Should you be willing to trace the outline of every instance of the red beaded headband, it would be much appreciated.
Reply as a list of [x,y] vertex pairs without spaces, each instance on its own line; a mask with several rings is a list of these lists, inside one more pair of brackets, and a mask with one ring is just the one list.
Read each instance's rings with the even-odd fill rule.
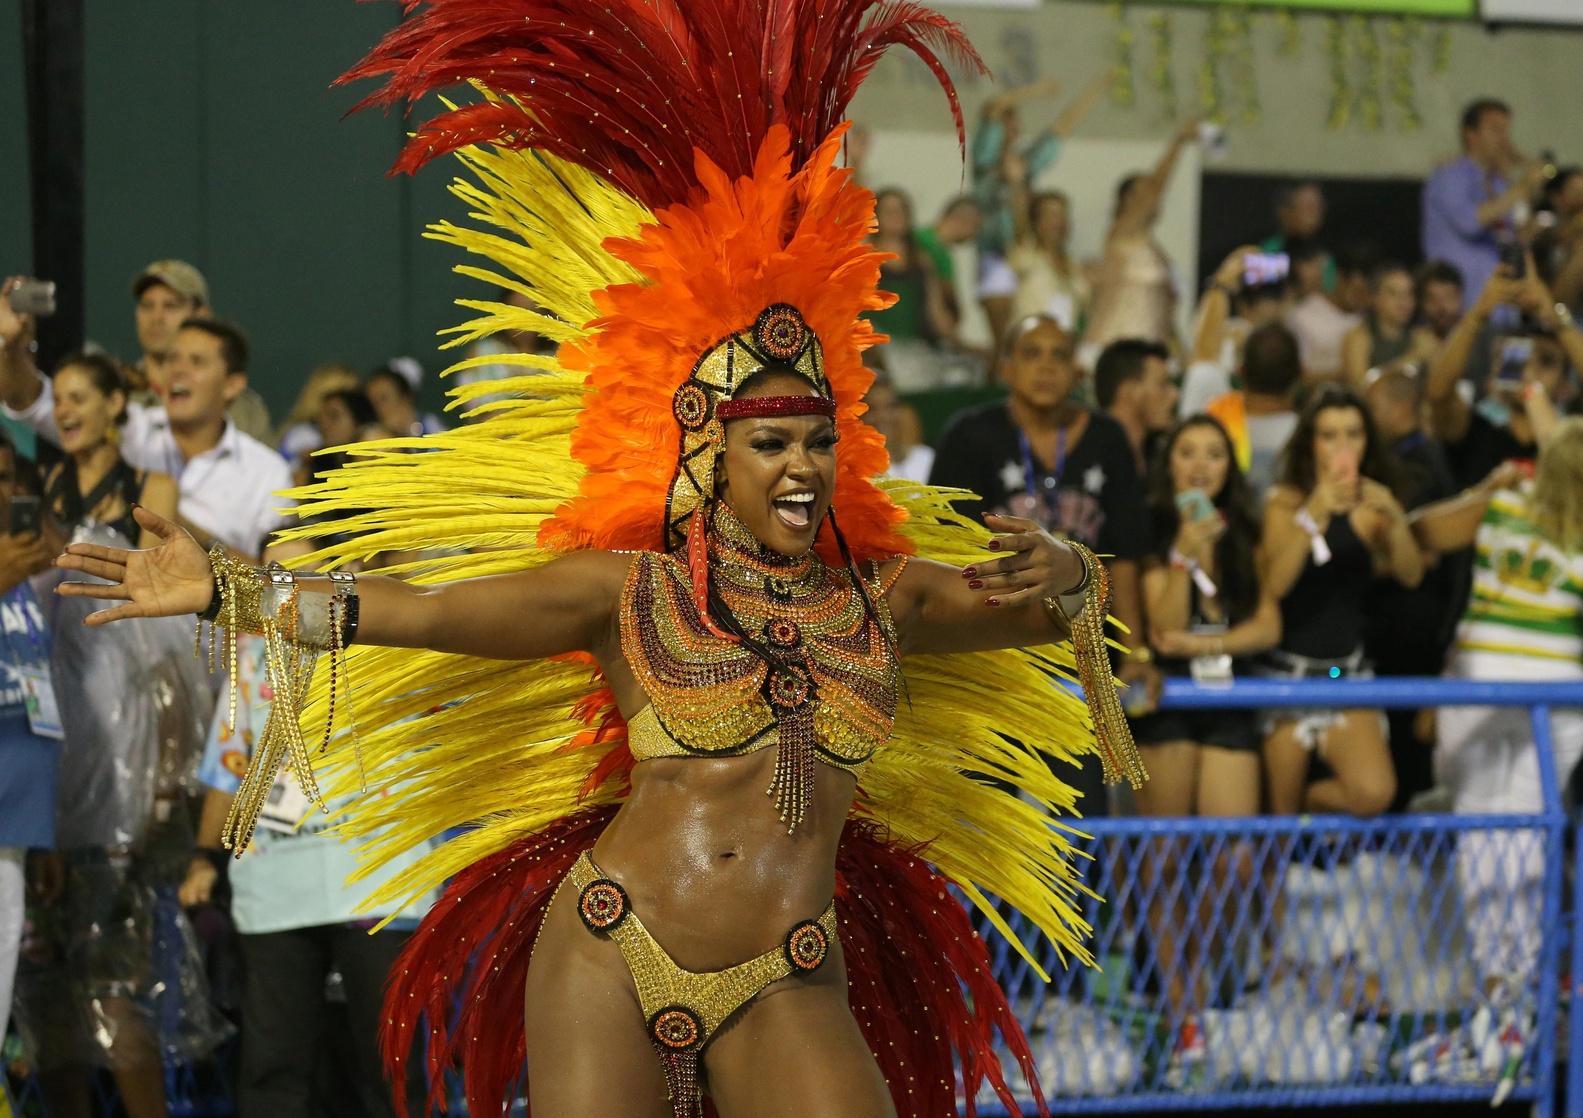
[[838,408],[833,400],[811,395],[789,395],[785,396],[769,396],[726,400],[719,403],[715,410],[716,417],[723,422],[736,419],[813,415],[835,418]]

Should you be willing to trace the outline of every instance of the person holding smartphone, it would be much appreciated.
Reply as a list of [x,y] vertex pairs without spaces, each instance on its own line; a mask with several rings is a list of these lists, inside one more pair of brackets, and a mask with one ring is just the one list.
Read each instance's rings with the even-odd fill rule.
[[[1286,678],[1367,677],[1362,649],[1367,596],[1376,577],[1392,578],[1411,589],[1423,578],[1424,561],[1392,485],[1397,480],[1364,401],[1349,388],[1327,384],[1310,397],[1285,452],[1281,480],[1271,492],[1263,527],[1264,579],[1267,592],[1280,601],[1283,633],[1279,647],[1270,653],[1271,673]],[[1277,814],[1337,812],[1367,818],[1386,810],[1394,798],[1396,785],[1382,713],[1376,710],[1293,710],[1268,716],[1264,749],[1270,809]]]
[[[1576,369],[1583,368],[1583,336],[1566,305],[1558,302],[1528,260],[1520,277],[1508,264],[1498,267],[1429,366],[1427,394],[1434,434],[1443,442],[1458,485],[1467,488],[1479,483],[1503,462],[1511,459],[1532,461],[1558,415],[1577,395]],[[1471,370],[1484,389],[1484,398],[1474,405],[1459,390],[1479,341],[1497,308],[1515,305],[1527,319],[1526,327],[1510,330],[1493,341],[1491,366],[1487,371]]]
[[[1154,540],[1144,564],[1143,585],[1152,646],[1161,670],[1171,676],[1189,676],[1204,686],[1227,685],[1252,655],[1275,646],[1280,638],[1280,610],[1261,585],[1255,561],[1260,529],[1253,495],[1237,463],[1231,439],[1216,419],[1201,414],[1179,422],[1165,437],[1149,476],[1149,511]],[[1133,732],[1152,780],[1135,794],[1140,813],[1152,816],[1256,816],[1260,809],[1260,736],[1253,711],[1161,711],[1133,721]],[[1204,1040],[1198,1024],[1213,966],[1205,961],[1225,948],[1219,933],[1228,925],[1212,898],[1229,896],[1228,883],[1234,874],[1246,884],[1252,873],[1251,856],[1241,843],[1222,846],[1208,867],[1214,888],[1181,888],[1180,879],[1187,868],[1181,837],[1155,839],[1146,852],[1141,873],[1153,898],[1146,918],[1170,1005],[1176,1038],[1167,1078],[1184,1080],[1190,1066],[1204,1058]]]
[[[1390,578],[1410,588],[1422,581],[1425,563],[1392,485],[1399,483],[1364,402],[1351,388],[1333,384],[1320,387],[1305,405],[1283,457],[1280,479],[1266,506],[1262,547],[1263,591],[1281,603],[1282,635],[1279,646],[1266,654],[1265,674],[1279,678],[1340,679],[1372,676],[1362,649],[1368,600],[1377,579]],[[1304,708],[1267,712],[1261,723],[1268,809],[1272,814],[1337,813],[1369,819],[1389,809],[1398,788],[1384,712],[1376,709]],[[1312,973],[1298,966],[1298,975],[1318,997],[1336,997],[1343,1011],[1378,1011],[1381,985],[1378,975],[1354,969],[1345,957],[1331,960]],[[1259,870],[1270,896],[1271,914],[1265,946],[1276,976],[1289,966],[1279,946],[1286,904],[1282,864],[1268,858]]]

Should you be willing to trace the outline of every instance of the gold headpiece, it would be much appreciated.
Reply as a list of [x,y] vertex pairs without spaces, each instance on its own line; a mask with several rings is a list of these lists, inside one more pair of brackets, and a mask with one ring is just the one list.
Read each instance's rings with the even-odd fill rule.
[[689,377],[673,395],[673,414],[683,430],[678,464],[666,498],[667,548],[674,549],[685,543],[692,514],[714,495],[716,461],[724,442],[723,417],[717,413],[720,405],[731,400],[749,378],[769,367],[782,367],[808,380],[823,401],[832,399],[819,341],[796,308],[786,304],[774,304],[760,313],[752,327],[721,340],[700,358]]

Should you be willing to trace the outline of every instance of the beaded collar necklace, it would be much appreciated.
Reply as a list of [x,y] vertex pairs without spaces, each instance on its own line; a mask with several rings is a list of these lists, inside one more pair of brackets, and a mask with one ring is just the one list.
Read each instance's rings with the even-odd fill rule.
[[763,593],[776,600],[787,601],[824,584],[824,565],[812,550],[800,556],[787,556],[763,545],[723,501],[717,501],[708,534],[709,564],[725,587],[751,593]]

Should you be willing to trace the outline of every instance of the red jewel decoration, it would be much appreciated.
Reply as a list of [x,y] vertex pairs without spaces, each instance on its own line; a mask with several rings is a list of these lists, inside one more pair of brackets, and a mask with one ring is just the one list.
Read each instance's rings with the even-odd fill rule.
[[687,431],[695,431],[702,427],[709,419],[708,399],[702,388],[696,383],[690,381],[683,384],[677,391],[673,399],[673,411],[679,424]]
[[654,1042],[667,1050],[680,1051],[692,1048],[699,1042],[702,1032],[701,1022],[694,1012],[684,1006],[674,1005],[659,1009],[649,1021],[649,1032]]
[[580,892],[578,906],[579,914],[585,925],[592,931],[612,931],[625,919],[629,909],[627,897],[620,885],[613,881],[601,878],[591,882]]
[[800,641],[800,627],[789,618],[776,618],[767,622],[764,630],[766,639],[772,646],[784,649],[796,647]]
[[829,939],[824,927],[815,921],[805,921],[797,925],[789,932],[784,946],[785,956],[789,964],[798,972],[807,973],[818,969],[826,958],[829,947]]
[[794,709],[807,703],[813,695],[813,682],[807,670],[797,664],[787,664],[776,668],[770,675],[767,682],[768,699],[773,705],[785,709]]
[[792,396],[770,396],[722,401],[716,408],[716,417],[722,421],[747,418],[764,418],[807,415],[816,415],[835,418],[837,407],[833,400],[813,395],[796,395]]
[[809,331],[797,309],[787,304],[775,304],[765,309],[756,320],[753,332],[755,345],[763,353],[777,361],[791,361],[804,349]]

